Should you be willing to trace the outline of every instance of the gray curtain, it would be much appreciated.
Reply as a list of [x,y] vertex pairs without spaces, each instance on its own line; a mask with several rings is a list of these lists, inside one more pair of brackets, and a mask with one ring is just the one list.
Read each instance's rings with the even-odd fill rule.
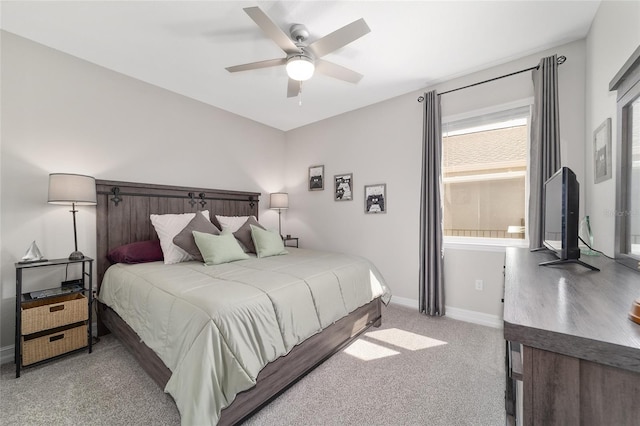
[[532,76],[534,88],[534,105],[531,124],[530,165],[530,188],[528,221],[529,231],[530,248],[535,249],[543,246],[544,212],[543,207],[544,183],[550,177],[561,167],[558,93],[557,56],[553,55],[542,59],[537,69],[532,71]]
[[444,272],[443,254],[441,180],[442,139],[440,98],[435,91],[425,93],[424,108],[422,168],[422,178],[420,208],[420,249],[419,294],[419,309],[421,313],[433,316],[445,316],[444,287],[443,271]]

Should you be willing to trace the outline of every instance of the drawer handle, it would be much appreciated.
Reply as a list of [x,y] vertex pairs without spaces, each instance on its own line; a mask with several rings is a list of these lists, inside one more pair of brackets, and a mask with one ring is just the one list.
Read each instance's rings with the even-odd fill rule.
[[49,310],[50,312],[54,312],[64,310],[65,306],[66,305],[62,304],[60,305],[50,306]]
[[64,333],[62,334],[50,337],[49,340],[51,342],[52,342],[63,339],[64,337]]

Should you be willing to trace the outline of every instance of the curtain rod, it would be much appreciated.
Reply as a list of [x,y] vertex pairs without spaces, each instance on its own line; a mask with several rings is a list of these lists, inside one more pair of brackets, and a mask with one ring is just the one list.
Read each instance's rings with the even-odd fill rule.
[[[438,96],[464,89],[475,86],[494,81],[500,79],[518,74],[536,69],[538,69],[539,65],[532,67],[500,76],[472,84],[454,89],[449,90],[438,94]],[[558,66],[562,64],[566,61],[566,56],[559,56],[557,59]],[[424,96],[419,96],[417,99],[418,102],[424,102]]]

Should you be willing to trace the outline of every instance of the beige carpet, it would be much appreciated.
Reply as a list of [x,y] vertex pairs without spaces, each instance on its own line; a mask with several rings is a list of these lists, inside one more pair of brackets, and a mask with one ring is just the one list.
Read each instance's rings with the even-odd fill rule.
[[[245,425],[504,425],[504,346],[502,331],[446,318],[428,318],[411,309],[392,305],[384,310],[382,327],[368,332],[356,342],[331,358],[247,421]],[[93,354],[80,353],[24,370],[21,378],[15,379],[14,364],[4,364],[0,370],[0,425],[177,425],[180,421],[178,412],[170,396],[163,393],[141,369],[117,340],[106,335],[94,348]]]

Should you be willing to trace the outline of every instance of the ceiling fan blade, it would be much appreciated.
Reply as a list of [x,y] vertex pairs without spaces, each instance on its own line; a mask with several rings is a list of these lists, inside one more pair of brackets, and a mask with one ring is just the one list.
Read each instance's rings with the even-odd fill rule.
[[371,31],[365,21],[361,18],[317,40],[309,45],[309,48],[316,57],[319,58],[336,50],[352,42],[365,35]]
[[321,59],[317,59],[315,62],[315,71],[334,78],[356,84],[362,79],[363,75],[354,71],[337,64]]
[[299,52],[300,50],[290,38],[258,7],[251,7],[243,9],[249,16],[263,31],[271,39],[284,51],[288,54]]
[[290,78],[288,79],[287,96],[289,98],[290,98],[298,96],[298,95],[300,91],[300,81],[294,80]]
[[256,62],[239,65],[224,68],[231,73],[236,72],[244,71],[283,65],[285,65],[287,61],[286,58],[277,58],[279,59],[274,59]]

